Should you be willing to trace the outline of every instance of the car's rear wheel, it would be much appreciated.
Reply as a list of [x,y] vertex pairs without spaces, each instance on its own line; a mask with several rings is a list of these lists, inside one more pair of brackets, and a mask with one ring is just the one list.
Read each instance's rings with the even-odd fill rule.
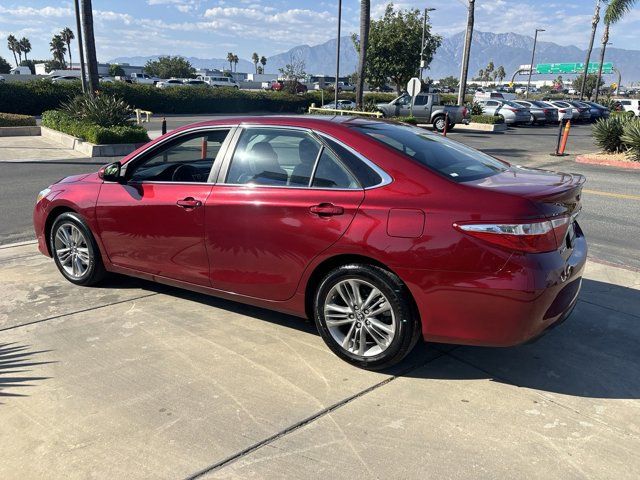
[[360,367],[375,370],[389,367],[401,361],[412,349],[419,337],[420,323],[413,309],[408,290],[395,275],[379,267],[363,264],[351,264],[338,267],[327,274],[321,282],[316,292],[314,306],[314,316],[317,327],[324,341],[334,353],[348,362]]
[[444,131],[445,125],[445,117],[441,115],[435,118],[433,122],[433,127],[436,131],[441,133]]
[[57,267],[64,277],[74,284],[86,286],[94,285],[103,279],[106,274],[97,244],[88,226],[80,216],[72,212],[66,212],[57,217],[52,226],[49,240],[51,252]]

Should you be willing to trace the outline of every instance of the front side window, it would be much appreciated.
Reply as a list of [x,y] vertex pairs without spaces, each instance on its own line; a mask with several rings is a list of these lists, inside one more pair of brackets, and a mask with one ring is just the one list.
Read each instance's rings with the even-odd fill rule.
[[418,106],[422,106],[427,104],[428,97],[424,95],[418,95],[415,100],[414,105]]
[[226,179],[226,184],[245,184],[279,186],[327,188],[360,188],[359,183],[331,149],[327,148],[308,132],[301,130],[257,127],[245,129],[241,135],[231,161]]
[[211,169],[223,142],[230,130],[215,130],[207,132],[189,135],[181,137],[162,146],[140,160],[135,162],[132,169],[127,171],[129,180],[136,182],[152,181],[171,182],[207,182]]
[[442,136],[431,133],[419,128],[385,123],[363,123],[351,127],[356,130],[396,150],[434,171],[456,182],[462,182],[480,179],[494,175],[507,170],[508,165],[488,155]]

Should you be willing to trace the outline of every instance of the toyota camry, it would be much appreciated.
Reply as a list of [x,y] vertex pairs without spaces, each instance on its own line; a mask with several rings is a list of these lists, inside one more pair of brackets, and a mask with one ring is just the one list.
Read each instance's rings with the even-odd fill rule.
[[364,368],[381,369],[401,361],[418,340],[485,346],[512,346],[534,339],[567,318],[576,302],[588,248],[577,219],[584,176],[518,167],[423,129],[396,123],[350,117],[294,116],[226,118],[189,125],[172,131],[94,173],[68,177],[41,191],[35,205],[34,224],[41,253],[52,257],[61,274],[72,283],[85,286],[97,284],[109,272],[130,275],[313,319],[323,340],[340,358]]

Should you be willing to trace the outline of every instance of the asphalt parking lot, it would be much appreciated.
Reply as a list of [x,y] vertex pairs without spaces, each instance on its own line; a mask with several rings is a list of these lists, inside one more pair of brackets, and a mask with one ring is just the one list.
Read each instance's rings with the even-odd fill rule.
[[[588,173],[590,194],[585,194],[583,220],[591,250],[580,299],[570,319],[535,343],[505,350],[432,344],[420,345],[397,369],[381,373],[366,372],[340,361],[325,346],[312,325],[297,318],[139,280],[115,276],[99,288],[76,287],[62,279],[51,260],[39,254],[30,238],[30,208],[36,191],[63,176],[94,169],[105,161],[66,156],[44,141],[36,152],[24,145],[11,159],[1,144],[0,189],[4,203],[0,211],[0,301],[0,479],[171,478],[333,478],[498,478],[635,479],[640,468],[640,329],[640,272],[632,267],[638,262],[637,173],[576,164],[571,157],[557,159],[546,155],[546,130],[520,129],[497,136],[452,132],[452,137],[483,149],[504,149],[522,164]],[[573,151],[592,149],[587,127],[574,130]]]

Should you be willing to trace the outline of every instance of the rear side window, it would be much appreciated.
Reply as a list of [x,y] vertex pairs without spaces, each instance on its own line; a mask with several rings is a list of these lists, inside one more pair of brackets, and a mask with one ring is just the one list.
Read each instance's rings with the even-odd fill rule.
[[368,124],[360,124],[352,128],[400,152],[413,160],[450,179],[457,182],[463,182],[485,178],[508,170],[508,165],[488,155],[442,136],[436,135],[416,127],[411,127],[385,123],[370,123]]
[[341,160],[357,178],[361,185],[365,188],[372,187],[380,184],[383,180],[377,172],[366,164],[359,158],[342,145],[330,138],[322,136],[323,138],[331,149],[338,155]]

